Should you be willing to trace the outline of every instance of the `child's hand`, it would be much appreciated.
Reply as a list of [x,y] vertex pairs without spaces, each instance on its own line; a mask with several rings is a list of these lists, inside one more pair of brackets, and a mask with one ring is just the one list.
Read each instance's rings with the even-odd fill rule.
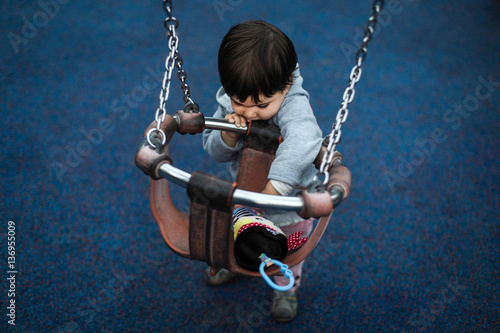
[[[221,135],[223,140],[227,145],[233,147],[237,145],[238,139],[238,138],[243,134],[226,131],[221,131]],[[238,127],[245,127],[247,126],[246,119],[242,116],[232,113],[234,114],[229,114],[225,116],[225,119],[229,121],[230,123],[234,124]]]
[[225,119],[232,123],[236,125],[236,127],[246,127],[247,125],[247,121],[245,117],[237,115],[238,114],[233,113],[225,116]]

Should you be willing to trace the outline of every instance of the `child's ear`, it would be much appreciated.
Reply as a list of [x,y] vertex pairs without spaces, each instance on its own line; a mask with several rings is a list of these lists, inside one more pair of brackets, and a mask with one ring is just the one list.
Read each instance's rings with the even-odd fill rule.
[[285,88],[284,90],[285,94],[285,96],[288,92],[291,86],[291,84],[288,84]]

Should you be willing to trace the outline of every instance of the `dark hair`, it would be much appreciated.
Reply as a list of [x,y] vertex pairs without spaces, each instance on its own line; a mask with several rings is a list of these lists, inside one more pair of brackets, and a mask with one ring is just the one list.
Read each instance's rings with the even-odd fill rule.
[[234,25],[225,36],[221,44],[218,55],[218,66],[221,83],[227,94],[231,97],[235,97],[241,101],[245,101],[250,95],[255,103],[260,102],[260,96],[270,97],[275,93],[283,91],[293,80],[292,74],[297,65],[297,57],[293,43],[283,32],[276,27],[263,21],[253,20]]

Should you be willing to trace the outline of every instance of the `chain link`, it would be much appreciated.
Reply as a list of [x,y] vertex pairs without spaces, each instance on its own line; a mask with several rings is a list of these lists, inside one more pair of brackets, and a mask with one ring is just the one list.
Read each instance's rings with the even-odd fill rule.
[[384,4],[384,0],[375,0],[373,4],[372,13],[368,21],[360,47],[355,56],[356,63],[350,73],[348,86],[345,90],[343,96],[343,100],[338,111],[331,133],[325,138],[328,143],[326,151],[324,155],[317,175],[315,179],[316,184],[321,176],[323,178],[322,185],[325,186],[329,179],[328,168],[332,161],[338,144],[340,143],[341,137],[341,126],[346,120],[349,112],[348,109],[349,104],[353,101],[355,94],[355,85],[360,79],[362,72],[361,66],[367,55],[367,47],[373,36],[377,22],[377,18]]
[[196,112],[198,111],[198,106],[193,101],[190,96],[190,88],[186,82],[187,75],[183,68],[183,60],[180,55],[178,45],[179,47],[179,38],[176,31],[179,25],[178,21],[172,14],[172,0],[163,0],[163,8],[167,15],[164,22],[164,26],[167,30],[169,53],[165,61],[165,71],[159,96],[159,106],[155,114],[156,128],[151,129],[146,135],[149,145],[156,148],[156,146],[152,141],[151,135],[155,133],[160,136],[162,145],[166,142],[166,136],[161,127],[162,124],[166,117],[166,104],[169,97],[171,80],[174,67],[176,67],[178,71],[177,76],[181,84],[181,88],[184,95],[184,103],[192,105],[190,109]]

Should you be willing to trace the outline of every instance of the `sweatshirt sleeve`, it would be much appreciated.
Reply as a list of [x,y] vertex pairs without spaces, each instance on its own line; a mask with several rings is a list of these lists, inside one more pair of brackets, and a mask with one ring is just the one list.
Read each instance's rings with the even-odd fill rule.
[[[214,130],[206,129],[203,134],[203,147],[214,160],[218,162],[224,162],[233,161],[237,159],[239,151],[243,148],[243,144],[241,136],[235,147],[231,147],[226,144],[222,139],[220,130]],[[215,118],[223,119],[228,112],[220,105],[219,105],[217,110],[213,116]]]
[[320,150],[322,142],[322,134],[306,95],[296,95],[285,103],[282,106],[277,118],[277,124],[280,128],[281,133],[283,140],[276,153],[276,157],[271,166],[268,178],[274,180],[282,182],[296,187],[300,185],[306,171],[310,169],[312,164]]

